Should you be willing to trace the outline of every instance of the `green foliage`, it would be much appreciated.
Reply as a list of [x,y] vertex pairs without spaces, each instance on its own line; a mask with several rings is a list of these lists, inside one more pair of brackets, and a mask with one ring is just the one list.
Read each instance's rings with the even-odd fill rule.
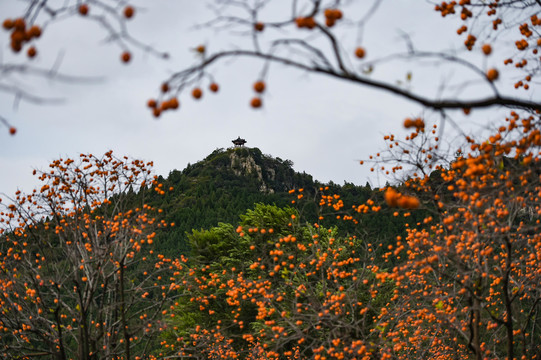
[[200,266],[209,265],[214,263],[218,263],[222,266],[229,267],[239,266],[247,257],[249,253],[249,248],[248,241],[239,236],[231,224],[219,223],[219,225],[208,230],[193,230],[192,234],[188,235],[189,243],[191,250],[191,259]]
[[[250,339],[259,338],[258,342],[282,353],[298,347],[300,339],[307,342],[299,348],[307,354],[311,352],[311,344],[324,344],[340,338],[359,340],[376,339],[378,333],[387,331],[386,326],[373,321],[390,301],[394,288],[390,282],[376,281],[377,267],[371,270],[360,239],[340,236],[338,229],[307,224],[299,219],[297,211],[290,207],[280,208],[273,205],[258,204],[241,216],[240,226],[221,224],[208,230],[194,231],[189,237],[192,251],[190,265],[180,277],[184,280],[184,289],[192,297],[180,300],[175,309],[175,317],[169,320],[168,331],[162,336],[167,341],[182,338],[187,352],[196,358],[204,358],[204,352],[213,346],[218,332],[237,353],[251,351]],[[282,332],[279,341],[274,341],[277,331]],[[205,338],[206,331],[215,335]]]
[[[296,172],[291,168],[293,162],[263,154],[258,148],[242,148],[217,149],[203,160],[194,164],[189,164],[183,171],[175,170],[171,171],[166,178],[160,177],[157,180],[164,194],[146,191],[145,195],[131,191],[128,195],[134,208],[144,200],[157,208],[163,209],[162,218],[169,224],[175,223],[173,227],[169,226],[158,230],[155,243],[156,251],[168,257],[176,258],[181,254],[189,255],[192,242],[187,236],[194,230],[211,229],[221,223],[236,224],[239,214],[244,214],[240,225],[255,227],[271,227],[272,222],[275,231],[280,234],[290,230],[278,226],[288,225],[284,218],[294,214],[309,224],[317,223],[328,228],[338,227],[341,236],[357,235],[362,238],[370,238],[372,242],[381,243],[384,248],[392,242],[397,235],[405,236],[404,225],[407,221],[419,221],[424,214],[418,211],[409,218],[393,216],[394,210],[385,207],[378,213],[355,214],[356,223],[342,220],[343,215],[350,214],[353,206],[357,206],[371,199],[378,203],[382,203],[382,193],[377,189],[372,189],[369,184],[361,187],[347,182],[342,186],[334,183],[324,184],[314,181],[310,175]],[[320,194],[337,194],[343,202],[342,209],[337,210],[318,205]],[[251,211],[255,204],[272,204],[278,206],[273,210],[267,209],[262,214],[257,206]],[[289,193],[291,189],[303,189],[303,192]],[[300,193],[303,197],[297,198]]]
[[285,235],[291,231],[291,227],[288,225],[292,216],[293,215],[297,216],[298,214],[296,210],[290,207],[280,208],[276,206],[259,203],[255,205],[254,209],[248,209],[245,214],[240,215],[241,221],[240,226],[245,227],[263,228],[268,229],[273,229],[275,234]]

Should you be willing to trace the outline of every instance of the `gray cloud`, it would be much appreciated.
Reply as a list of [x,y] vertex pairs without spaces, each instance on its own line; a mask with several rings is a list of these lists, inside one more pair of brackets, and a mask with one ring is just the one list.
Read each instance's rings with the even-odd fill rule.
[[[49,68],[60,53],[66,52],[60,70],[68,74],[104,77],[104,82],[92,84],[64,84],[51,81],[32,82],[24,79],[29,90],[66,98],[66,104],[61,106],[38,106],[22,102],[17,110],[13,109],[13,96],[0,93],[0,110],[19,129],[16,137],[0,130],[0,192],[13,193],[17,187],[29,191],[36,184],[31,175],[32,167],[45,168],[50,161],[60,156],[75,156],[83,152],[102,153],[111,149],[118,155],[129,155],[155,161],[157,173],[165,175],[172,169],[180,169],[203,158],[216,148],[229,147],[231,139],[240,135],[248,140],[248,146],[259,147],[265,153],[293,160],[296,170],[311,173],[318,180],[363,184],[370,178],[368,168],[359,166],[358,161],[383,147],[382,134],[392,131],[401,132],[402,118],[420,112],[421,108],[389,94],[335,81],[324,77],[305,74],[278,66],[272,67],[268,80],[268,92],[263,109],[256,111],[247,106],[252,95],[251,85],[259,76],[260,66],[257,62],[242,60],[221,63],[215,69],[222,90],[217,94],[206,93],[200,101],[191,100],[188,92],[180,97],[181,109],[154,121],[145,105],[147,99],[157,94],[161,81],[173,72],[196,62],[196,57],[190,49],[199,44],[206,44],[211,51],[243,43],[243,38],[232,39],[208,30],[193,30],[193,24],[206,20],[210,16],[202,1],[137,1],[139,11],[129,28],[136,38],[161,50],[168,50],[172,57],[166,61],[134,49],[133,61],[127,67],[118,60],[122,51],[116,44],[104,44],[105,32],[99,27],[76,16],[49,28],[37,44],[39,53],[35,63]],[[368,50],[369,58],[393,52],[405,47],[399,40],[399,30],[407,31],[419,46],[430,47],[436,42],[443,49],[462,44],[454,35],[455,23],[441,19],[430,4],[417,1],[393,1],[384,3],[365,31],[363,44]],[[406,72],[414,70],[413,86],[429,92],[438,87],[441,78],[427,75],[417,80],[415,64],[402,63],[376,69],[375,76],[393,81],[404,78]],[[13,16],[21,12],[21,1],[5,0],[0,3],[1,16]],[[8,49],[9,34],[2,30],[0,44],[5,61],[21,61],[22,55],[13,56]],[[345,45],[355,46],[354,39],[347,40],[344,33]]]

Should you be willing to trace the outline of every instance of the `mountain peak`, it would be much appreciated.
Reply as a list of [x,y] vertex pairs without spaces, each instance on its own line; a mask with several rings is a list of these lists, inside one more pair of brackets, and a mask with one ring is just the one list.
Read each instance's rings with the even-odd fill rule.
[[[223,174],[230,173],[235,176],[253,180],[257,182],[259,187],[259,191],[266,193],[282,192],[294,187],[296,182],[294,179],[296,172],[292,169],[293,162],[289,160],[284,160],[263,154],[259,148],[241,147],[235,147],[226,149],[221,148],[214,151],[200,163],[202,166],[217,170]],[[310,176],[310,182],[312,181]]]
[[[314,196],[322,184],[313,180],[312,176],[303,172],[293,171],[293,162],[264,154],[259,148],[240,147],[222,148],[216,149],[204,159],[194,164],[190,164],[183,170],[172,170],[166,178],[161,177],[157,180],[167,189],[171,189],[165,196],[155,195],[153,206],[162,209],[167,222],[176,224],[174,229],[159,234],[160,240],[160,251],[169,254],[175,251],[187,251],[186,234],[191,233],[193,229],[200,229],[215,226],[220,222],[238,222],[238,215],[245,212],[257,203],[273,204],[279,207],[289,206],[294,203],[299,204],[299,198],[289,193],[291,189],[304,189],[303,194],[309,195],[306,200]],[[341,187],[335,184],[329,183],[330,193],[340,193],[346,206],[368,199],[373,193],[370,188],[357,187],[352,184],[348,185],[347,192],[343,192]],[[317,203],[303,200],[302,213],[308,219],[318,219]]]

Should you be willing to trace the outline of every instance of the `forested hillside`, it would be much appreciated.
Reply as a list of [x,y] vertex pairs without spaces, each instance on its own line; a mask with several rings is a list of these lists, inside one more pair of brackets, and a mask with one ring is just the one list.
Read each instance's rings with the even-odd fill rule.
[[[0,197],[0,359],[91,360],[490,360],[541,360],[541,60],[541,0],[487,0],[434,1],[247,0],[151,1],[121,0],[1,0],[0,127],[4,127]],[[239,137],[232,149],[218,149],[196,164],[156,177],[152,162],[113,153],[112,148],[167,164],[184,164],[194,147],[215,142],[231,131],[241,131],[246,137],[264,139],[266,148],[312,164],[328,179],[350,179],[351,158],[359,158],[363,178],[377,179],[378,187],[323,183],[295,170],[292,162],[264,154]],[[73,85],[98,82],[101,74],[112,79],[83,95]],[[39,185],[32,190],[19,172],[32,166]],[[70,100],[59,112],[44,105],[62,103],[64,91]],[[107,60],[112,55],[126,67],[121,71]],[[154,123],[145,122],[138,110],[144,107]],[[43,162],[60,154],[69,154],[43,167]],[[112,45],[97,52],[92,42]]]
[[[403,227],[403,219],[394,217],[387,211],[376,214],[367,214],[362,220],[361,226],[335,218],[341,214],[350,211],[353,206],[371,199],[383,199],[383,194],[377,189],[372,189],[370,185],[362,186],[351,184],[338,185],[333,183],[325,184],[313,179],[311,175],[293,170],[293,162],[263,154],[258,148],[237,147],[226,149],[217,149],[203,160],[189,165],[182,171],[172,170],[166,178],[160,176],[157,181],[164,193],[155,192],[149,202],[154,206],[163,210],[163,220],[176,225],[159,232],[157,238],[157,250],[166,255],[173,257],[190,252],[186,237],[194,230],[208,229],[221,223],[235,223],[239,216],[258,203],[275,205],[279,207],[290,206],[297,210],[304,222],[333,226],[339,224],[342,232],[359,233],[363,236],[376,236],[384,242]],[[326,193],[338,196],[341,202],[339,211],[333,210],[331,216],[325,216],[330,210],[318,205],[320,195]],[[292,193],[300,188],[302,193]]]
[[[457,171],[468,161],[461,157],[422,178],[413,178],[383,189],[313,182],[311,176],[294,172],[291,163],[263,155],[258,149],[242,148],[216,151],[204,160],[163,178],[152,175],[152,163],[114,157],[110,151],[100,158],[82,154],[78,160],[62,159],[54,161],[47,172],[36,172],[44,186],[29,194],[17,193],[11,204],[1,204],[0,258],[3,271],[0,280],[1,355],[6,358],[49,356],[56,359],[148,358],[241,359],[311,359],[357,357],[379,359],[393,354],[402,359],[417,357],[428,351],[449,360],[459,351],[466,360],[468,352],[497,335],[492,352],[500,354],[510,351],[506,345],[518,332],[491,331],[498,323],[506,325],[506,312],[514,312],[513,320],[522,326],[524,333],[515,349],[526,354],[539,353],[538,283],[535,271],[539,216],[536,194],[522,199],[520,185],[540,178],[536,168],[502,155],[490,172],[506,180],[505,184],[492,183],[499,193],[488,193],[483,185],[471,195],[461,189],[483,169]],[[523,204],[502,203],[503,185]],[[429,339],[418,324],[443,337]],[[481,304],[478,297],[504,299]],[[497,209],[484,206],[491,195]],[[504,284],[498,274],[507,266],[512,266],[503,276]],[[225,217],[223,208],[240,212]],[[454,224],[462,217],[465,228]],[[473,262],[471,252],[483,260]],[[501,263],[500,257],[517,259]],[[464,315],[464,308],[471,308],[473,313]],[[494,241],[503,242],[495,250]],[[504,293],[494,291],[505,286]]]

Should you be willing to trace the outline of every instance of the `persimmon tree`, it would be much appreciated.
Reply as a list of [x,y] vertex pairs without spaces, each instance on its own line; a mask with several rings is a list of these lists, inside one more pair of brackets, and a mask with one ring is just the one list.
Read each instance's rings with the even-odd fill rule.
[[[406,218],[420,208],[431,213],[424,220],[408,224],[393,244],[382,250],[368,239],[342,238],[317,223],[304,226],[293,212],[286,221],[275,224],[262,221],[256,215],[236,229],[227,225],[191,236],[197,255],[188,269],[171,263],[179,272],[173,276],[192,297],[175,308],[177,314],[190,310],[198,315],[180,317],[179,321],[159,319],[171,327],[163,335],[163,353],[173,351],[177,357],[214,358],[344,358],[531,359],[541,355],[540,229],[539,224],[541,103],[536,99],[540,68],[540,1],[528,0],[495,1],[465,0],[437,3],[434,15],[455,19],[462,51],[419,50],[413,39],[406,37],[403,51],[392,51],[377,58],[364,42],[364,34],[381,1],[369,4],[351,1],[293,0],[289,2],[216,0],[216,16],[204,25],[227,34],[244,34],[249,40],[233,48],[212,52],[212,44],[195,47],[200,59],[194,66],[174,72],[161,86],[161,94],[147,103],[155,117],[180,106],[179,98],[183,93],[200,100],[207,85],[213,93],[220,89],[213,67],[226,59],[245,57],[261,62],[261,72],[254,77],[252,107],[262,108],[272,66],[280,65],[395,94],[427,109],[426,115],[402,122],[411,131],[404,139],[388,134],[388,148],[365,161],[374,163],[373,170],[405,180],[404,185],[386,188],[379,204],[376,198],[355,207],[348,219],[360,219],[368,212],[391,211]],[[64,283],[65,270],[49,283],[24,272],[47,265],[38,255],[45,251],[25,249],[31,234],[53,222],[57,231],[46,244],[67,244],[61,249],[71,249],[74,241],[65,237],[64,228],[81,235],[78,253],[88,252],[84,232],[86,212],[100,237],[110,229],[121,233],[147,229],[147,224],[132,225],[125,210],[110,213],[109,224],[100,217],[122,196],[102,197],[98,203],[82,202],[91,186],[81,188],[69,206],[54,200],[38,201],[51,190],[46,188],[7,210],[5,238],[4,261],[7,265],[26,261],[27,266],[4,266],[3,326],[9,330],[4,337],[7,349],[40,351],[62,357],[68,343],[87,349],[88,314],[76,294],[83,288],[100,295],[102,280],[91,281],[80,258],[66,255],[61,259],[78,265]],[[464,84],[460,76],[450,80],[437,95],[415,91],[379,76],[376,70],[398,61],[434,61],[438,69],[459,69],[469,81]],[[460,110],[473,118],[480,108],[495,108],[501,118],[486,126],[492,133],[471,135],[463,128],[456,142],[444,146],[445,138],[439,129]],[[123,350],[128,358],[145,336],[129,337],[123,326],[130,316],[115,296],[127,291],[103,292],[112,297],[117,321],[112,331],[114,356]],[[24,32],[20,46],[33,39],[26,25],[32,16],[3,24],[13,34]],[[88,16],[92,3],[80,2],[67,8],[72,15]],[[30,320],[47,319],[48,331],[33,333]],[[328,195],[321,198],[321,205],[340,209],[340,199]],[[52,306],[59,295],[67,295],[66,307]],[[137,282],[121,282],[123,288],[138,291]],[[123,278],[121,265],[110,276]],[[62,193],[63,182],[48,184]],[[441,122],[432,128],[430,114]],[[46,287],[48,296],[32,293]],[[216,253],[221,253],[220,261],[208,261]],[[69,283],[61,293],[54,286]],[[96,340],[107,339],[97,330]],[[378,296],[387,289],[393,296]],[[68,328],[67,316],[76,320]],[[55,261],[47,272],[54,275]],[[19,308],[26,316],[14,315]],[[46,203],[50,211],[40,213]],[[70,315],[59,311],[72,308]],[[69,333],[71,342],[63,343]]]
[[[537,48],[540,44],[537,27],[541,24],[538,16],[541,6],[537,1],[524,0],[507,2],[471,0],[444,2],[435,6],[435,11],[446,17],[459,18],[458,36],[465,37],[463,51],[433,50],[440,46],[439,42],[429,49],[419,49],[412,38],[405,36],[403,51],[396,51],[396,42],[383,54],[375,54],[365,45],[364,32],[370,28],[370,21],[379,9],[381,0],[366,3],[316,0],[288,1],[278,5],[269,1],[248,0],[238,1],[217,0],[209,2],[214,5],[215,16],[203,25],[229,35],[234,46],[213,52],[213,43],[196,47],[201,56],[199,62],[191,67],[178,71],[165,81],[159,98],[150,100],[148,104],[156,117],[165,111],[178,108],[177,95],[188,90],[196,100],[202,97],[202,88],[208,86],[211,91],[217,91],[218,87],[214,74],[217,64],[236,58],[250,58],[261,63],[261,73],[254,75],[252,107],[261,108],[272,66],[281,65],[316,75],[323,75],[342,81],[391,93],[434,111],[496,107],[503,106],[524,109],[541,109],[541,105],[525,92],[510,94],[496,80],[502,78],[511,81],[503,72],[508,72],[514,80],[516,89],[528,91],[539,74],[539,57]],[[426,68],[436,69],[435,74],[444,74],[451,71],[461,71],[465,77],[449,78],[438,91],[413,91],[411,87],[396,83],[397,79],[389,80],[375,69],[405,65],[413,62],[423,63],[416,71],[422,74]],[[474,95],[467,98],[456,94],[456,88]],[[472,52],[482,55],[481,59],[471,56]],[[411,73],[406,75],[406,81],[411,81]],[[511,49],[506,43],[515,43]],[[482,56],[490,57],[488,62]]]
[[[463,0],[437,3],[434,8],[436,15],[454,19],[457,23],[457,36],[464,38],[462,50],[434,50],[440,46],[439,34],[434,34],[435,44],[426,50],[416,46],[415,39],[404,35],[403,46],[393,44],[380,55],[368,47],[365,33],[369,33],[372,18],[381,10],[381,0],[360,3],[331,0],[291,0],[277,5],[273,2],[262,0],[208,0],[209,6],[214,12],[203,26],[219,31],[222,36],[230,35],[232,47],[213,52],[220,46],[194,44],[199,60],[193,66],[177,71],[162,83],[160,96],[147,102],[154,116],[160,116],[163,112],[180,108],[180,97],[183,93],[200,100],[207,88],[211,92],[219,91],[219,79],[215,74],[216,65],[235,58],[250,58],[261,63],[261,73],[254,75],[254,96],[248,103],[255,108],[262,108],[272,66],[281,65],[316,75],[323,75],[342,81],[391,93],[435,111],[495,107],[512,107],[518,109],[541,109],[539,103],[530,97],[539,71],[539,2],[532,0],[498,1]],[[136,8],[128,2],[118,2],[106,0],[70,1],[59,3],[31,0],[21,16],[3,20],[3,27],[9,33],[11,50],[15,53],[25,51],[30,60],[36,55],[40,36],[50,26],[56,26],[65,18],[77,16],[83,21],[94,21],[101,25],[108,39],[121,49],[120,59],[129,64],[134,48],[164,57],[168,56],[130,36],[127,25],[138,13]],[[403,85],[403,78],[390,80],[376,70],[393,68],[412,63],[423,63],[415,71],[422,74],[428,68],[433,70],[426,76],[445,75],[456,71],[464,75],[450,78],[439,88],[415,91],[413,87]],[[2,64],[3,74],[16,73],[32,73],[47,76],[57,73],[36,69],[22,61],[17,64]],[[13,93],[19,99],[33,101],[44,100],[11,83],[1,84],[0,89]],[[518,91],[512,94],[504,87],[510,81]],[[411,74],[406,74],[406,83],[412,80]],[[2,117],[1,122],[9,127],[8,120]]]
[[[201,64],[171,76],[167,89],[181,90],[189,84],[200,82],[221,58],[245,56],[257,58],[263,62],[263,77],[272,63],[279,63],[310,72],[319,73],[392,92],[439,112],[444,120],[450,119],[447,109],[462,109],[467,116],[475,108],[504,106],[516,109],[488,128],[493,133],[470,135],[463,131],[457,142],[442,148],[444,143],[437,126],[429,127],[427,118],[405,119],[403,126],[412,130],[403,141],[394,135],[386,136],[389,148],[368,160],[376,165],[372,169],[388,175],[405,174],[408,179],[402,189],[387,188],[385,195],[387,206],[401,208],[395,215],[409,217],[419,206],[432,213],[422,221],[407,225],[407,236],[398,236],[380,261],[393,267],[374,272],[382,285],[391,280],[396,288],[395,296],[374,316],[370,334],[378,341],[371,340],[367,355],[406,359],[414,357],[441,358],[535,358],[540,352],[539,243],[539,121],[540,104],[521,91],[535,91],[535,79],[539,70],[538,2],[519,1],[506,3],[488,3],[465,1],[438,4],[435,9],[444,17],[458,15],[464,23],[457,31],[459,36],[467,35],[464,45],[467,52],[477,50],[482,58],[494,60],[496,48],[505,44],[496,41],[498,36],[514,38],[513,51],[505,54],[501,66],[513,67],[508,73],[520,79],[514,83],[496,82],[506,74],[502,69],[478,66],[457,55],[423,52],[411,48],[404,56],[414,59],[434,57],[448,64],[464,65],[491,91],[487,98],[429,98],[390,84],[379,82],[340,61],[348,54],[339,45],[333,29],[348,14],[340,4],[335,2],[326,7],[322,1],[305,2],[306,15],[295,9],[283,22],[265,23],[262,17],[266,3],[224,2],[219,15],[209,26],[244,27],[254,38],[254,48],[207,54],[203,47]],[[263,33],[272,26],[316,33],[303,39],[263,40]],[[360,215],[382,209],[371,202],[355,208]],[[322,48],[309,42],[318,36],[329,40],[329,50],[320,52]],[[253,85],[256,94],[264,94],[266,85],[260,79]],[[360,47],[349,54],[363,60],[369,52]],[[279,338],[288,338],[290,328],[277,326]],[[221,332],[222,350],[233,344]],[[506,85],[521,92],[508,98]],[[160,114],[159,101],[150,104],[156,116]],[[310,347],[325,350],[331,349],[317,341]],[[331,352],[324,355],[340,358],[346,354]],[[261,107],[259,95],[251,106]],[[230,10],[247,15],[224,15]],[[307,287],[315,286],[316,282],[306,281]],[[294,52],[296,45],[306,52]],[[212,336],[213,332],[208,329],[204,336]],[[510,29],[520,31],[517,38]],[[457,153],[456,158],[449,158],[449,154]],[[313,356],[305,352],[301,356]]]
[[153,252],[152,246],[156,228],[168,226],[165,222],[156,220],[159,211],[145,204],[145,193],[151,191],[164,192],[157,186],[153,189],[152,163],[126,158],[115,158],[110,151],[102,157],[83,154],[76,160],[68,158],[54,161],[48,170],[35,172],[44,185],[29,194],[17,193],[15,198],[3,201],[0,222],[0,258],[2,270],[0,276],[0,352],[4,358],[23,358],[46,357],[53,359],[135,359],[153,353],[156,335],[165,328],[164,318],[172,301],[178,294],[177,287],[171,279],[180,264]]
[[435,128],[426,127],[423,120],[406,119],[403,125],[414,129],[403,141],[394,135],[385,136],[389,148],[371,159],[379,171],[411,174],[401,191],[389,187],[385,192],[385,200],[390,207],[404,208],[414,196],[418,207],[420,203],[432,213],[422,221],[408,224],[406,236],[397,236],[396,241],[383,256],[384,262],[403,258],[382,276],[395,283],[399,301],[389,303],[391,311],[383,317],[388,325],[388,334],[393,337],[393,352],[397,357],[464,358],[534,358],[539,357],[541,333],[539,277],[540,238],[538,196],[541,188],[539,166],[539,114],[535,112],[512,112],[491,136],[466,136],[454,159],[448,162],[438,155],[438,139]]
[[[60,2],[32,0],[26,2],[25,9],[18,17],[2,18],[2,36],[9,36],[8,42],[9,50],[14,56],[0,62],[0,92],[13,96],[15,104],[22,102],[37,104],[54,104],[63,102],[62,98],[54,98],[35,90],[30,89],[25,82],[40,78],[56,82],[83,83],[96,80],[83,73],[73,75],[64,73],[61,68],[62,54],[58,56],[52,67],[48,68],[37,65],[33,61],[40,53],[40,39],[51,27],[62,26],[65,20],[74,17],[79,18],[81,22],[95,23],[102,28],[104,38],[110,43],[119,48],[119,61],[128,64],[131,60],[134,49],[162,58],[167,58],[168,54],[160,51],[132,36],[129,30],[129,23],[137,17],[137,9],[127,1],[98,0],[84,1],[77,0]],[[17,132],[16,127],[4,116],[0,115],[0,124],[8,128],[12,136]]]
[[[341,40],[354,30],[362,31],[378,5],[378,0],[362,15],[347,9],[354,4],[337,1],[295,1],[283,5],[282,18],[265,21],[270,1],[220,1],[216,17],[207,26],[238,31],[252,37],[248,46],[212,53],[202,46],[200,63],[174,74],[167,81],[166,94],[197,86],[203,81],[214,82],[212,75],[214,65],[227,58],[249,57],[261,61],[263,70],[256,78],[251,106],[260,108],[270,67],[278,64],[393,93],[438,113],[442,120],[451,120],[448,110],[461,109],[467,115],[479,108],[511,108],[515,110],[491,126],[493,134],[469,136],[463,132],[462,139],[448,148],[460,154],[450,163],[449,154],[441,151],[442,141],[434,129],[426,127],[427,118],[407,119],[403,125],[414,130],[403,142],[390,135],[387,168],[374,166],[374,170],[392,173],[408,170],[407,191],[388,189],[385,194],[387,205],[410,210],[422,206],[435,212],[423,221],[407,226],[408,236],[399,238],[384,256],[384,261],[403,260],[393,270],[382,272],[381,278],[395,282],[398,297],[386,307],[393,310],[378,315],[384,325],[380,335],[379,353],[398,358],[424,357],[437,358],[532,358],[540,354],[539,291],[539,175],[537,171],[539,159],[539,127],[541,103],[529,94],[536,92],[535,79],[539,77],[539,33],[541,4],[537,1],[486,2],[465,0],[438,3],[434,9],[444,17],[459,18],[458,36],[464,37],[464,51],[454,53],[419,50],[408,38],[406,51],[370,60],[370,49],[363,46],[361,38],[354,47]],[[439,67],[457,67],[466,70],[470,79],[482,88],[468,98],[443,92],[434,97],[378,79],[372,73],[374,67],[403,59],[418,61],[422,59],[436,60]],[[149,104],[156,116],[169,108],[166,103],[152,100]],[[437,187],[430,180],[435,178],[446,185]],[[371,159],[379,165],[384,156]],[[477,52],[479,60],[474,59],[471,52]],[[372,209],[366,205],[357,209]],[[454,82],[445,86],[453,89]]]
[[281,209],[267,205],[257,205],[254,210],[247,211],[238,227],[227,224],[205,231],[195,232],[190,237],[194,256],[190,266],[183,271],[183,285],[192,296],[182,301],[175,311],[179,316],[172,319],[166,335],[166,347],[174,347],[179,357],[209,359],[251,358],[256,359],[281,358],[287,359],[358,358],[381,355],[378,335],[382,325],[377,315],[393,295],[393,282],[375,281],[381,271],[375,266],[367,266],[366,251],[362,251],[362,242],[354,237],[338,237],[336,229],[326,229],[316,224],[303,224],[295,210],[290,208]]
[[[428,127],[422,119],[406,119],[405,125],[414,129],[403,141],[392,135],[384,137],[390,146],[372,159],[383,173],[387,164],[405,164],[391,168],[390,172],[411,174],[401,186],[382,188],[383,196],[358,205],[343,220],[362,222],[362,217],[371,212],[390,211],[407,219],[421,209],[428,214],[424,219],[405,225],[405,232],[384,248],[368,239],[337,236],[335,229],[325,229],[317,223],[303,225],[294,210],[278,211],[270,207],[259,206],[244,217],[239,227],[224,224],[208,231],[196,232],[191,237],[194,259],[182,274],[183,286],[192,296],[175,309],[181,315],[173,320],[164,344],[175,349],[179,357],[210,358],[287,358],[320,359],[366,358],[409,359],[417,357],[443,359],[532,359],[539,356],[541,333],[540,251],[539,206],[539,148],[541,140],[534,115],[523,118],[514,111],[486,142],[467,137],[456,157],[448,162],[441,158],[434,160],[437,153],[436,128]],[[322,193],[320,206],[343,212],[340,197]],[[412,173],[407,164],[412,164],[418,173]]]

